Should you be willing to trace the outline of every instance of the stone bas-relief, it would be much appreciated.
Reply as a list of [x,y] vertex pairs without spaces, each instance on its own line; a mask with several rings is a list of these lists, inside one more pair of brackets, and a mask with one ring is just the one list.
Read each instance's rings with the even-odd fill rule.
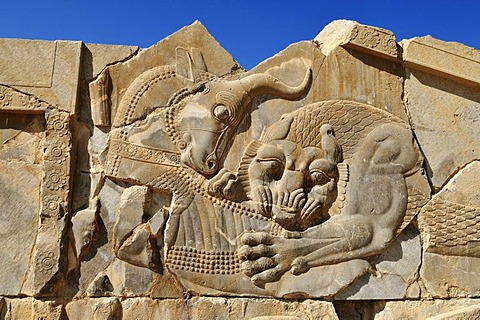
[[[199,293],[259,294],[281,297],[292,292],[300,293],[296,277],[282,281],[282,275],[288,271],[295,275],[306,273],[312,267],[332,265],[378,254],[391,242],[406,213],[408,194],[405,176],[415,176],[421,167],[422,159],[411,132],[400,119],[364,105],[346,101],[337,101],[308,105],[288,114],[268,128],[261,142],[254,140],[246,147],[237,174],[221,167],[228,145],[251,106],[252,99],[261,94],[277,95],[283,100],[293,100],[305,95],[311,80],[311,68],[305,68],[306,74],[300,84],[291,86],[268,74],[239,75],[239,79],[225,80],[208,74],[202,54],[196,49],[176,48],[176,67],[161,66],[142,73],[127,89],[115,115],[106,157],[106,178],[149,187],[154,199],[157,193],[168,193],[172,195],[159,211],[142,219],[143,209],[134,214],[126,205],[138,201],[131,186],[123,192],[116,216],[114,231],[116,256],[125,262],[157,271],[167,267],[185,287]],[[345,274],[348,280],[337,287],[322,282],[313,292],[305,291],[304,296],[319,296],[333,294],[367,270],[368,262],[362,268]],[[166,101],[157,100],[158,106],[150,105],[156,89],[166,95],[162,87],[173,83],[178,87]],[[379,200],[376,187],[384,193]],[[139,202],[147,201],[144,195]],[[267,282],[274,284],[265,288]]]
[[[474,136],[476,115],[480,114],[476,74],[456,67],[463,57],[474,70],[479,64],[478,51],[424,37],[397,43],[392,32],[347,21],[334,21],[311,42],[299,42],[249,71],[243,70],[197,21],[148,49],[60,42],[12,41],[43,62],[29,69],[11,49],[0,55],[0,65],[9,66],[0,80],[1,194],[0,199],[6,220],[1,224],[4,279],[0,288],[0,318],[13,319],[43,317],[50,319],[77,319],[80,314],[96,319],[141,317],[253,319],[384,318],[469,317],[478,313],[478,182],[478,144]],[[448,147],[452,137],[433,136],[453,120],[466,147]],[[445,64],[424,58],[437,50],[444,55]],[[447,110],[449,96],[460,108],[439,114],[432,110]],[[407,300],[418,312],[408,314],[401,300]],[[15,74],[15,62],[25,70],[36,75]],[[68,79],[68,91],[60,87],[58,79]],[[433,94],[445,97],[445,101],[426,99]],[[0,47],[11,48],[6,38]],[[73,82],[67,74],[80,76]]]

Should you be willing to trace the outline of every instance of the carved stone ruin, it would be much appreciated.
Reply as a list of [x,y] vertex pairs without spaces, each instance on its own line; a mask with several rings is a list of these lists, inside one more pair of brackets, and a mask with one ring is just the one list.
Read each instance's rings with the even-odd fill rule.
[[0,204],[3,219],[0,225],[0,319],[430,319],[477,319],[480,314],[480,52],[457,43],[447,43],[428,36],[397,42],[392,32],[347,21],[333,21],[313,40],[296,43],[249,71],[243,70],[198,21],[147,49],[62,41],[0,40]]

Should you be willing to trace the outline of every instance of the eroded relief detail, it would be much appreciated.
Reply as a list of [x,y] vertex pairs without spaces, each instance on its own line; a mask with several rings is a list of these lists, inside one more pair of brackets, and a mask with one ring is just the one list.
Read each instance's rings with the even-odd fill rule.
[[480,230],[477,225],[480,221],[480,204],[477,193],[478,187],[477,177],[480,172],[480,165],[478,161],[473,161],[453,177],[440,193],[435,194],[427,204],[423,206],[419,215],[419,226],[426,236],[425,251],[443,255],[448,255],[470,257],[480,257],[480,249],[478,245],[480,237]]
[[46,102],[41,100],[37,97],[33,95],[24,93],[7,86],[0,84],[0,110],[20,111],[25,111],[29,112],[34,111],[39,111],[43,112],[48,109],[54,107],[50,105]]
[[[256,96],[266,95],[275,96],[286,101],[299,99],[308,92],[311,79],[311,70],[305,67],[305,77],[292,86],[268,74],[248,74],[226,79],[208,73],[202,54],[196,49],[176,48],[177,64],[162,66],[145,71],[128,87],[115,114],[106,157],[106,178],[135,184],[123,192],[116,215],[114,249],[116,256],[123,261],[158,272],[166,267],[177,276],[184,286],[201,293],[257,294],[279,296],[299,291],[306,295],[319,296],[335,293],[366,271],[369,264],[361,260],[382,253],[415,215],[428,196],[414,188],[416,179],[421,179],[422,158],[407,124],[386,112],[360,103],[339,100],[313,103],[286,114],[266,129],[261,137],[248,143],[235,172],[222,166],[238,129],[251,110],[251,103]],[[346,283],[337,286],[323,280],[316,285],[320,288],[330,288],[326,292],[301,289],[304,280],[296,277],[317,268],[327,268],[329,272],[348,272]],[[165,192],[169,195],[161,210],[146,214],[146,205]]]
[[425,225],[426,231],[430,235],[429,240],[430,246],[427,251],[444,254],[462,255],[480,257],[480,250],[478,244],[480,237],[480,231],[477,226],[480,222],[480,208],[474,207],[452,202],[438,198],[433,198],[422,210],[422,220]]
[[379,53],[395,58],[399,56],[398,52],[397,43],[395,40],[395,36],[390,32],[382,29],[359,25],[357,25],[352,28],[349,39],[349,43],[345,44],[348,46],[358,46],[362,47],[367,50],[372,50]]

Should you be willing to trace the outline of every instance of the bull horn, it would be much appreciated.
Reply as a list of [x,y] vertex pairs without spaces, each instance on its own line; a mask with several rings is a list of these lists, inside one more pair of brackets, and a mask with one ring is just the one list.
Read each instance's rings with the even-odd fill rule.
[[302,83],[296,86],[291,86],[286,84],[275,77],[265,73],[257,74],[253,74],[241,79],[240,80],[243,88],[251,99],[261,94],[269,94],[288,100],[295,100],[302,96],[307,88],[310,84],[312,75],[311,69],[308,69]]

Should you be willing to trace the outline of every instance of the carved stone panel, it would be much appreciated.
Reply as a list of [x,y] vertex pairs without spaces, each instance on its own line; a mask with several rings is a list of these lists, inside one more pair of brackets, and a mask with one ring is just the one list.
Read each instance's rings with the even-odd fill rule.
[[[200,294],[322,297],[338,293],[371,268],[370,258],[378,256],[392,243],[428,200],[430,190],[422,170],[423,159],[408,124],[400,118],[372,106],[348,100],[313,101],[318,80],[315,49],[301,58],[284,53],[277,58],[276,66],[225,76],[210,73],[208,55],[198,48],[178,46],[170,63],[147,69],[131,82],[110,116],[112,125],[104,150],[93,159],[105,170],[106,180],[99,180],[100,210],[114,254],[102,263],[106,266],[119,260],[155,273],[161,271],[171,273],[184,288]],[[111,70],[107,68],[90,88],[92,96],[109,80]],[[283,80],[287,70],[295,70],[298,79]],[[107,90],[95,96],[109,104]],[[263,108],[275,113],[274,117],[260,116]],[[118,190],[111,207],[108,202],[113,190]],[[122,65],[114,67],[118,84]],[[97,124],[104,127],[107,121],[101,120]],[[110,92],[118,91],[114,82]],[[157,203],[156,210],[151,208],[152,201]],[[336,281],[332,279],[329,275],[338,274]],[[99,108],[96,99],[91,107]]]
[[[350,21],[335,21],[324,29],[314,40],[296,43],[249,71],[243,70],[198,21],[147,49],[56,41],[0,40],[0,118],[0,204],[2,220],[0,228],[0,319],[111,319],[150,318],[193,319],[373,319],[477,316],[480,275],[478,178],[480,171],[476,120],[480,109],[475,69],[480,60],[476,50],[427,38],[418,38],[397,43],[392,32]],[[14,46],[38,63],[29,66]]]

